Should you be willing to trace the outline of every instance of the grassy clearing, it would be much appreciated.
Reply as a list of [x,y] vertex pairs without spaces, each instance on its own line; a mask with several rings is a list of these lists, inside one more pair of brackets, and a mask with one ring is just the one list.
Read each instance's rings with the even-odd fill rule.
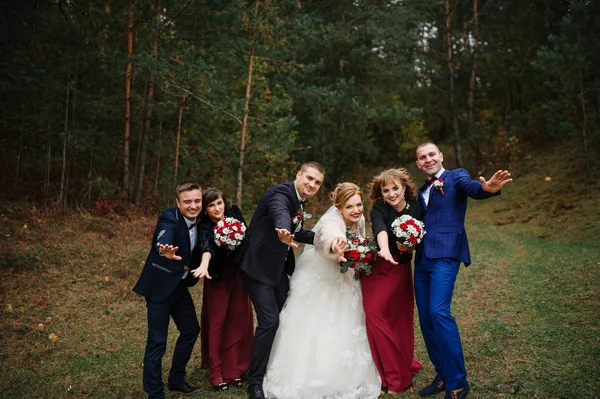
[[[473,266],[461,270],[455,293],[454,312],[460,326],[473,398],[592,398],[600,396],[600,329],[599,306],[600,256],[598,251],[600,204],[595,194],[598,183],[579,183],[573,180],[572,170],[561,166],[577,155],[565,150],[559,155],[526,160],[528,175],[523,175],[498,198],[472,204],[468,216],[468,230],[472,248]],[[146,336],[145,301],[131,292],[145,258],[155,218],[108,219],[79,214],[63,216],[24,205],[2,203],[0,209],[0,364],[5,376],[0,381],[0,396],[8,398],[144,398],[141,381],[141,364]],[[199,369],[199,348],[198,344],[189,367],[189,381],[203,385],[199,398],[244,398],[244,390],[235,389],[228,393],[212,393],[204,370]],[[417,327],[416,356],[426,364],[415,380],[416,388],[427,384],[434,375]],[[176,335],[172,323],[168,351],[163,363],[166,376]],[[201,303],[201,290],[198,285],[192,292],[198,311]],[[398,398],[418,398],[416,390],[399,394]]]

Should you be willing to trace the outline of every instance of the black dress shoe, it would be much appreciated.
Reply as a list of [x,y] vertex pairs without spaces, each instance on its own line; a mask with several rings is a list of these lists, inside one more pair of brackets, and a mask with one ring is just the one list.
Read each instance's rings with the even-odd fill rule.
[[250,385],[248,388],[248,399],[265,399],[265,397],[263,393],[261,385]]
[[418,393],[421,397],[433,395],[445,390],[445,383],[437,378],[432,381],[432,383],[425,387],[421,389]]
[[470,392],[470,386],[467,382],[467,386],[458,389],[452,390],[446,390],[445,397],[445,399],[466,399]]
[[186,381],[182,381],[181,385],[176,386],[169,383],[168,388],[170,392],[175,392],[180,393],[185,395],[190,394],[196,393],[196,392],[200,391],[200,387],[190,386]]

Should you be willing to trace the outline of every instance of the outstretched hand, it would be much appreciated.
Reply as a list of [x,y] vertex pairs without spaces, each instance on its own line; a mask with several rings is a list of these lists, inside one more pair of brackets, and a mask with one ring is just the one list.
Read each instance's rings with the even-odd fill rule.
[[344,256],[344,254],[348,248],[348,244],[346,240],[340,237],[336,238],[332,245],[332,251],[338,261],[342,262],[346,262],[347,260]]
[[499,191],[508,183],[512,182],[511,174],[506,170],[498,170],[490,179],[486,181],[484,177],[480,176],[479,179],[482,185],[482,189],[487,192],[493,194]]
[[183,259],[180,255],[175,255],[179,248],[180,247],[167,244],[159,244],[159,253],[168,259],[179,260]]
[[391,263],[394,265],[396,265],[399,263],[395,261],[389,250],[390,249],[382,249],[378,252],[378,256]]
[[212,279],[208,272],[208,264],[205,264],[201,263],[199,267],[190,271],[195,278],[199,278],[199,279],[204,277],[208,279]]
[[274,229],[276,230],[279,240],[285,244],[293,248],[298,248],[298,244],[297,244],[293,241],[294,237],[294,235],[288,231],[289,230],[276,228]]

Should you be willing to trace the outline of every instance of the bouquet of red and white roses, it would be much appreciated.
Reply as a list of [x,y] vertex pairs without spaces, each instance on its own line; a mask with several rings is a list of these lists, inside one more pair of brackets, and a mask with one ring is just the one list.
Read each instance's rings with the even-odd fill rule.
[[416,219],[409,215],[402,215],[394,220],[391,226],[394,235],[400,243],[411,247],[420,243],[426,233],[423,222]]
[[246,225],[237,219],[230,217],[225,217],[216,224],[214,228],[214,240],[217,246],[223,246],[232,251],[241,243],[245,236]]
[[345,262],[340,262],[340,272],[343,273],[347,272],[349,268],[353,269],[355,279],[359,280],[363,274],[369,275],[371,272],[371,266],[377,258],[377,246],[373,240],[356,234],[348,234],[347,239],[348,247],[343,256],[348,260]]

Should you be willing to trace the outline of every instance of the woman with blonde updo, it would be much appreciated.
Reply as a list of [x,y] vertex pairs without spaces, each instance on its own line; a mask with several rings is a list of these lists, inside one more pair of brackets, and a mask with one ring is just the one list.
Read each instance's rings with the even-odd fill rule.
[[409,215],[418,220],[422,220],[422,209],[417,198],[417,189],[406,169],[398,168],[386,170],[375,176],[371,183],[370,201],[372,206],[370,215],[374,235],[380,248],[379,257],[372,267],[371,274],[363,277],[361,282],[368,338],[373,356],[382,381],[382,394],[400,392],[412,387],[412,377],[418,373],[422,365],[414,357],[414,299],[411,263],[414,248],[397,244],[391,229],[392,222],[401,215]]
[[360,283],[352,277],[354,273],[340,273],[340,262],[347,247],[347,235],[351,233],[365,235],[365,223],[363,213],[363,196],[358,186],[352,183],[340,183],[330,195],[333,205],[323,216],[314,228],[315,233],[314,246],[307,246],[298,260],[295,272],[290,281],[290,293],[280,316],[280,324],[271,353],[263,385],[265,396],[271,399],[313,398],[344,399],[376,399],[380,392],[380,380],[370,352],[365,323]]

